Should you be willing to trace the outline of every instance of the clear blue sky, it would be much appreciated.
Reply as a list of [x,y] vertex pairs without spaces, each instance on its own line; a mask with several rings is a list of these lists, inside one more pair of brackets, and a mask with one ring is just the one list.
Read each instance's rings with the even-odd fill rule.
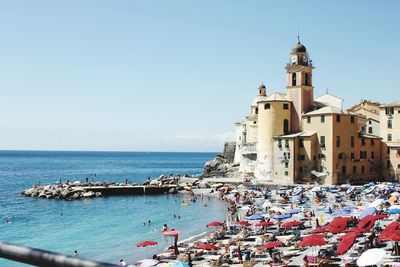
[[164,1],[113,1],[89,0],[49,1],[13,0],[0,2],[0,149],[110,150],[171,151],[220,151],[224,140],[232,137],[235,122],[245,116],[261,82],[265,82],[269,93],[273,91],[285,92],[285,65],[288,61],[291,48],[296,43],[297,28],[315,66],[314,75],[315,95],[320,96],[328,88],[331,93],[345,99],[346,108],[364,99],[386,102],[400,100],[400,15],[400,1],[219,1]]

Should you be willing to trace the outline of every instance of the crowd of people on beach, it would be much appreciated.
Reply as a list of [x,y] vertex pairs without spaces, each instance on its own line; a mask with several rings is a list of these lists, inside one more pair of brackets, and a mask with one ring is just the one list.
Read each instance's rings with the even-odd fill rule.
[[[396,266],[400,260],[400,215],[400,185],[392,183],[372,183],[361,186],[346,185],[325,187],[319,186],[274,186],[264,187],[239,185],[237,186],[221,183],[209,189],[201,189],[191,188],[188,193],[193,200],[213,196],[217,197],[226,203],[228,215],[224,222],[210,222],[206,228],[211,229],[209,234],[194,241],[177,243],[173,245],[166,251],[157,255],[157,262],[150,266],[167,266],[178,261],[186,266],[332,266],[365,266],[362,260],[372,253],[368,265]],[[139,262],[137,266],[146,266]]]

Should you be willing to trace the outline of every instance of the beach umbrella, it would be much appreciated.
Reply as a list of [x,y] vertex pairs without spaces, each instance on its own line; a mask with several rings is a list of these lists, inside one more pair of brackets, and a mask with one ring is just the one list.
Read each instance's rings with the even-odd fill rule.
[[381,233],[379,236],[379,239],[382,241],[388,240],[388,239],[393,233],[394,232],[398,229],[400,229],[400,224],[396,222],[393,222],[386,226],[386,227]]
[[154,241],[144,241],[139,243],[138,244],[137,242],[136,247],[144,247],[151,246],[159,244],[158,243]]
[[356,239],[357,238],[353,235],[342,239],[337,248],[337,254],[341,255],[345,253],[353,246]]
[[351,194],[356,188],[354,186],[350,186],[352,187],[349,187],[346,191],[347,194]]
[[287,211],[286,210],[279,207],[271,207],[269,211],[278,213],[282,214],[286,214]]
[[246,221],[238,221],[233,224],[244,226],[249,226],[250,224]]
[[304,238],[300,241],[299,246],[304,247],[308,247],[321,246],[326,245],[326,241],[322,238]]
[[260,247],[259,246],[259,250],[266,250],[274,248],[283,246],[284,244],[284,243],[280,241],[277,241],[273,242],[269,242],[265,244]]
[[138,262],[139,263],[139,267],[149,267],[156,266],[159,262],[158,260],[150,259],[145,259]]
[[162,234],[166,236],[175,236],[173,237],[178,236],[181,234],[177,231],[175,230],[165,230],[167,231],[163,231]]
[[246,218],[249,220],[260,220],[264,219],[264,217],[258,214],[253,214],[255,215],[252,215]]
[[371,207],[376,208],[380,206],[384,203],[384,200],[382,199],[376,199],[376,200],[369,204],[368,207]]
[[293,209],[292,210],[288,210],[287,209],[286,214],[297,214],[302,212],[301,209]]
[[368,215],[361,220],[360,220],[357,226],[357,228],[358,228],[364,231],[369,231],[374,225],[376,220],[374,216],[372,215]]
[[287,222],[282,224],[281,227],[282,228],[286,228],[297,227],[303,224],[302,222],[298,221],[289,221]]
[[269,221],[263,221],[255,225],[258,226],[265,227],[274,225],[274,223]]
[[370,207],[364,210],[364,211],[360,213],[359,218],[362,219],[370,215],[371,215],[375,214],[376,210],[374,207]]
[[390,214],[400,214],[400,208],[395,208],[387,210],[387,213]]
[[[188,263],[177,261],[175,261],[171,263],[167,266],[170,267],[187,267],[189,266]],[[157,267],[159,266],[158,264]],[[165,267],[167,267],[166,265]]]
[[274,219],[281,220],[287,219],[291,217],[292,216],[288,215],[284,214],[285,215],[277,215],[273,216]]
[[337,240],[340,240],[338,241],[348,238],[352,238],[352,237],[356,238],[360,236],[361,236],[363,235],[359,232],[350,232],[337,238]]
[[302,240],[315,239],[324,239],[325,237],[325,235],[323,234],[311,234],[313,235],[309,235],[302,238]]
[[212,244],[203,244],[198,246],[197,245],[197,249],[213,250],[218,250],[221,248]]
[[213,222],[211,222],[206,225],[208,227],[216,227],[224,225],[224,223],[215,221]]
[[374,248],[366,251],[361,255],[357,261],[357,265],[360,266],[367,266],[376,265],[383,260],[386,254],[386,252],[382,249]]

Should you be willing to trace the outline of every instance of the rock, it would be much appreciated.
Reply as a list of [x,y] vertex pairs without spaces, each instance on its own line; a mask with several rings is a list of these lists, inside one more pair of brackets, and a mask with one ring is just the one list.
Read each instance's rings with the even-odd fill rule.
[[102,193],[100,192],[96,192],[95,195],[97,197],[102,197]]
[[204,167],[204,172],[203,177],[229,177],[238,172],[238,165],[230,162],[222,156],[218,154],[214,159],[207,162],[206,163]]
[[204,189],[211,188],[211,186],[208,182],[202,181],[198,183],[198,188]]
[[87,191],[89,192],[84,192],[82,195],[82,197],[86,198],[90,198],[95,196],[95,193],[92,191]]

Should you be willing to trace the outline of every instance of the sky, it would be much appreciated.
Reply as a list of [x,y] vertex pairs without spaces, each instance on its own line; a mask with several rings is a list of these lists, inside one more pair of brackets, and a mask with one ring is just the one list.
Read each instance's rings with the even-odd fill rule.
[[285,64],[289,62],[290,51],[297,41],[297,31],[315,66],[313,78],[315,96],[330,93],[345,99],[344,106],[349,107],[364,99],[387,103],[400,100],[400,32],[397,28],[400,24],[400,1],[343,0],[339,1],[228,1],[204,0],[200,1],[150,0],[137,1],[131,0],[88,0],[48,1],[14,0],[0,2],[0,150],[7,150],[195,151],[221,152],[224,141],[234,139],[234,124],[249,113],[252,99],[256,96],[258,86],[263,82],[267,87],[267,92],[286,92]]

